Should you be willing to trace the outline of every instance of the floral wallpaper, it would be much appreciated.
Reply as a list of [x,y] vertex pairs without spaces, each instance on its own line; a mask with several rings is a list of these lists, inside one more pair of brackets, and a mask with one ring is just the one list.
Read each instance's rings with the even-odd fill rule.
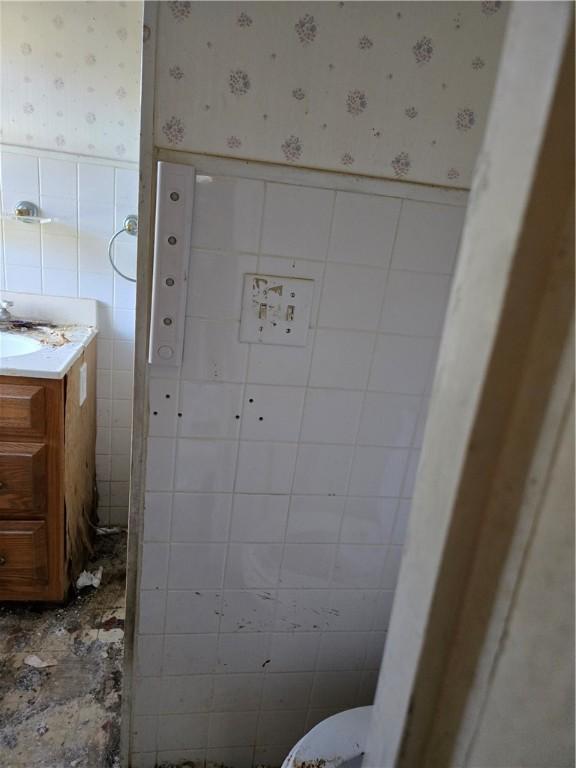
[[140,76],[142,13],[142,2],[74,2],[0,2],[0,91],[1,139],[3,143],[135,161],[138,157],[140,106]]
[[485,1],[479,2],[166,2],[160,4],[156,93],[156,144],[162,147],[468,188],[486,120],[505,27],[506,3]]

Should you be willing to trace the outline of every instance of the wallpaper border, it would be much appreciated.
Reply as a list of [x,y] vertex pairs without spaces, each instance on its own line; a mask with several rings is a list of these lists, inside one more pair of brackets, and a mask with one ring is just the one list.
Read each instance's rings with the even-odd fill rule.
[[416,201],[436,203],[464,207],[468,204],[469,189],[451,188],[421,182],[401,181],[383,177],[372,176],[299,166],[291,166],[256,160],[228,158],[224,156],[155,147],[156,160],[193,165],[198,173],[209,175],[234,176],[287,184],[312,186],[334,190],[372,194]]
[[96,164],[103,165],[132,170],[139,168],[139,161],[130,161],[112,157],[88,155],[34,147],[0,142],[0,154],[3,152],[14,154],[42,157],[79,163]]

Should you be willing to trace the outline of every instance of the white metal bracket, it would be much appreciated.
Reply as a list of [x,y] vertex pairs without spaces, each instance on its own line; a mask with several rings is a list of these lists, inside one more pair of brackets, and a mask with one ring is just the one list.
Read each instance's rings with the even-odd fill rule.
[[152,306],[149,353],[149,362],[158,365],[177,367],[181,365],[184,339],[185,311],[187,296],[187,277],[191,243],[191,228],[195,181],[195,169],[191,166],[160,161],[157,167],[157,183]]

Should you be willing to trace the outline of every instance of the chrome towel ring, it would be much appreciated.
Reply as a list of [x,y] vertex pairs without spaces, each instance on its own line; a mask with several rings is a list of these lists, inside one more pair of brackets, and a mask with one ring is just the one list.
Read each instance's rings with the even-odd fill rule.
[[128,281],[136,283],[136,278],[133,278],[125,274],[115,265],[112,254],[112,246],[117,237],[125,232],[132,236],[137,236],[138,232],[138,217],[135,215],[128,215],[124,220],[122,228],[112,236],[108,244],[108,257],[113,270],[120,276]]

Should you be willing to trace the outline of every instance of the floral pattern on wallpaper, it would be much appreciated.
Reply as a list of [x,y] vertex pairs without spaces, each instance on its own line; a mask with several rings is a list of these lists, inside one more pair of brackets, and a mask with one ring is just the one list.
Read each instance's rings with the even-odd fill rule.
[[2,37],[0,41],[0,77],[1,139],[3,143],[136,161],[139,149],[141,28],[142,6],[140,2],[2,2]]
[[475,2],[166,2],[161,4],[158,42],[156,143],[162,147],[250,159],[463,187],[468,186],[484,128],[499,59],[507,12],[505,2]]

